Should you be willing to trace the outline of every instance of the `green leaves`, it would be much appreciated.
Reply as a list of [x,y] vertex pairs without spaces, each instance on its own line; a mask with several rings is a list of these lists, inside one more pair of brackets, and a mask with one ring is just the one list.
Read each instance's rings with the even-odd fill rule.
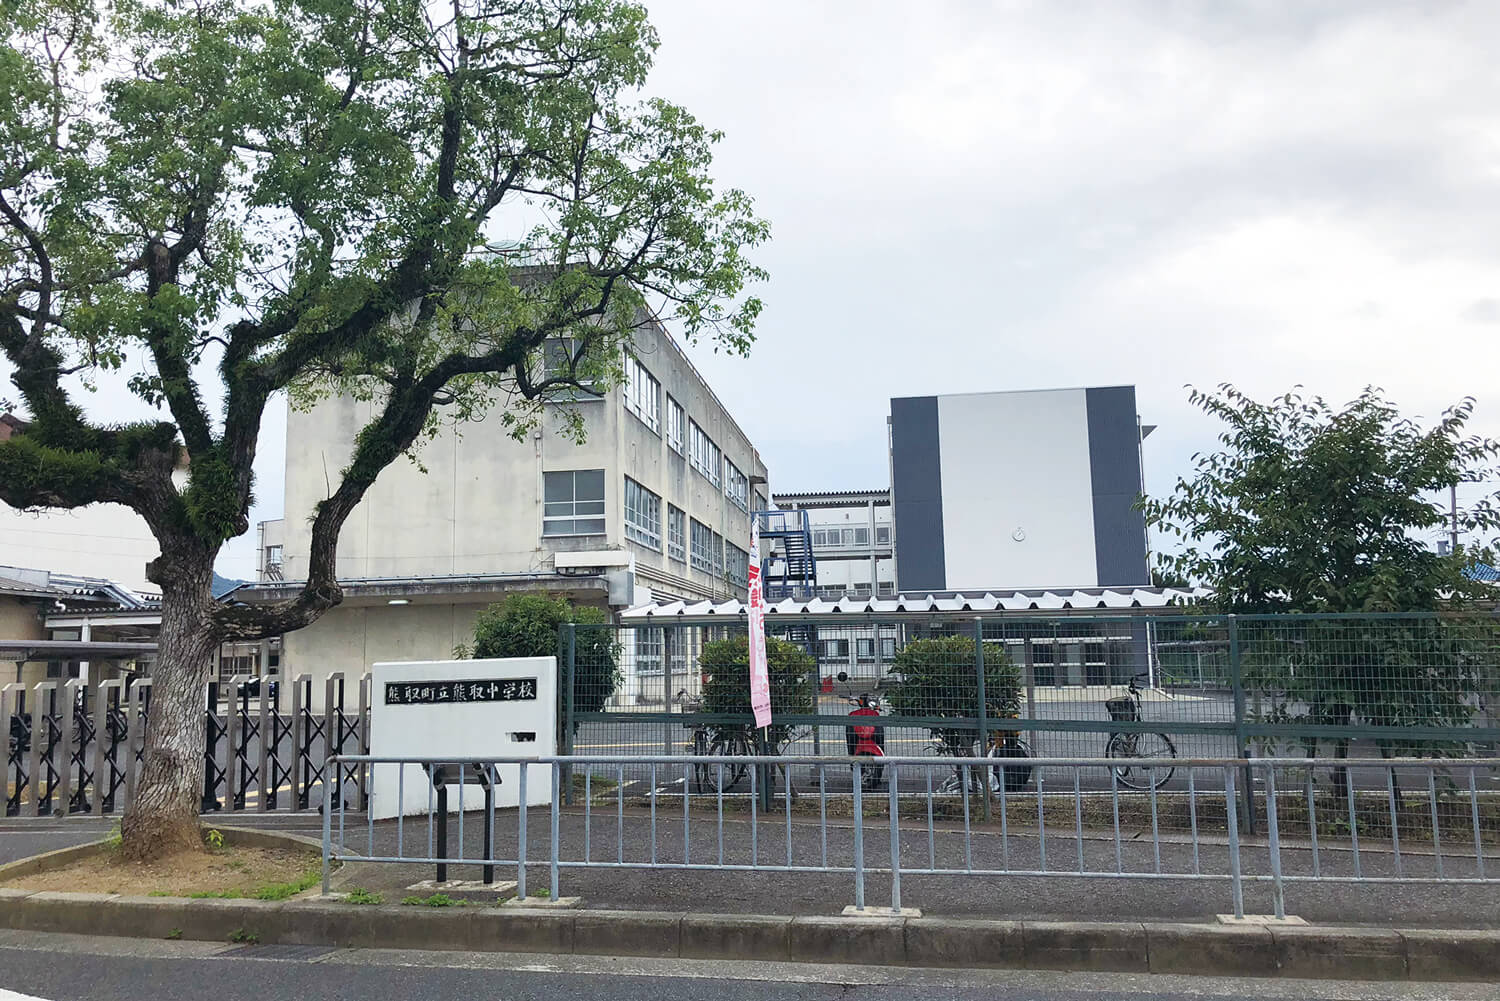
[[[38,442],[83,456],[78,463],[17,457],[32,472],[28,497],[84,498],[76,470],[94,463],[117,495],[130,479],[152,522],[213,548],[245,521],[260,415],[272,394],[286,390],[299,407],[336,393],[378,403],[317,533],[331,539],[379,470],[444,425],[490,413],[517,438],[541,424],[546,402],[610,388],[636,328],[657,320],[737,354],[748,351],[761,304],[749,288],[767,277],[746,255],[770,236],[747,194],[715,183],[712,153],[721,136],[676,104],[642,94],[658,41],[641,5],[617,0],[473,0],[448,8],[410,0],[289,0],[283,3],[145,0],[0,0],[0,338]],[[175,445],[122,465],[70,400],[62,376],[73,371],[86,380],[115,372],[138,398],[165,413],[193,455],[192,485],[181,495],[170,483]],[[578,438],[583,424],[567,412],[547,424]],[[548,365],[548,344],[568,345],[568,365]],[[200,385],[205,361],[217,362],[218,385]]]
[[[1169,572],[1210,586],[1221,609],[1232,611],[1410,611],[1436,608],[1447,599],[1473,596],[1483,590],[1462,573],[1476,552],[1440,556],[1429,548],[1424,538],[1447,525],[1446,492],[1451,483],[1489,480],[1500,444],[1462,434],[1474,404],[1469,398],[1449,410],[1428,430],[1405,418],[1377,389],[1368,389],[1342,409],[1292,393],[1263,405],[1225,384],[1216,394],[1192,390],[1190,401],[1225,423],[1219,452],[1196,456],[1192,480],[1180,480],[1172,497],[1141,501],[1149,523],[1179,542],[1180,550],[1162,561]],[[1490,500],[1460,512],[1460,529],[1470,535],[1500,528]]]

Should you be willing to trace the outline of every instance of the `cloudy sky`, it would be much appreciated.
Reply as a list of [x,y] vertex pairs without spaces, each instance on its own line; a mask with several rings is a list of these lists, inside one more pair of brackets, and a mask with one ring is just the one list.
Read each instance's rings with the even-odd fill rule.
[[[1407,412],[1431,417],[1465,394],[1480,398],[1475,429],[1500,438],[1500,244],[1500,3],[1122,0],[1025,2],[770,0],[739,4],[646,0],[663,41],[651,87],[727,133],[716,172],[754,195],[775,236],[759,257],[772,274],[757,343],[749,360],[694,352],[705,374],[762,452],[776,490],[843,489],[886,485],[885,418],[892,395],[1135,383],[1143,420],[1161,427],[1146,444],[1148,490],[1166,490],[1217,430],[1187,405],[1185,386],[1229,382],[1266,397],[1299,384],[1341,403],[1367,384],[1382,385]],[[266,425],[255,519],[281,515],[282,415]],[[219,568],[234,577],[254,574],[253,541],[232,543]]]

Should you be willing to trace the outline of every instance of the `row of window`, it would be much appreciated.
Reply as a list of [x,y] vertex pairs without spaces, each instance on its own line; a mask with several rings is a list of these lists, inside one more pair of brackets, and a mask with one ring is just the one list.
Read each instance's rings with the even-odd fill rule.
[[[688,419],[682,405],[668,395],[666,399],[666,441],[672,450],[688,458],[691,465],[716,487],[723,486],[730,501],[742,510],[748,511],[750,501],[749,476],[723,457],[721,450],[696,422]],[[661,405],[663,396],[660,383],[634,356],[626,355],[624,407],[655,433],[662,434]]]
[[[848,548],[865,547],[869,545],[870,531],[867,527],[813,529],[813,547],[840,548]],[[890,525],[876,525],[875,530],[876,545],[887,545],[890,541]]]
[[[829,600],[838,600],[845,597],[858,598],[871,598],[871,588],[869,584],[864,584],[834,585],[821,585],[815,588],[817,597]],[[889,596],[894,595],[894,582],[888,581],[881,581],[878,586],[880,596]]]
[[[847,660],[849,656],[850,639],[825,639],[820,641],[820,660]],[[860,661],[873,661],[875,657],[875,639],[871,638],[858,638],[854,639],[856,659]],[[889,661],[895,657],[896,649],[896,641],[894,637],[884,637],[880,639],[882,660]]]

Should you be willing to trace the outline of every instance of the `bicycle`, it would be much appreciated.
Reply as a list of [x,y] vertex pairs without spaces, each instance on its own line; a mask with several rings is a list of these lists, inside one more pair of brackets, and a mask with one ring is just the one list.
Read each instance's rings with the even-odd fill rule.
[[[692,735],[684,750],[697,757],[721,756],[749,756],[752,752],[743,730],[737,727],[718,726],[690,720],[683,725]],[[694,780],[699,792],[729,791],[745,778],[748,768],[743,764],[721,764],[703,763],[694,765]],[[684,688],[673,699],[682,706],[683,712],[694,714],[702,712],[702,697],[689,697]]]
[[[1021,792],[1029,782],[1034,768],[1028,763],[997,763],[983,769],[990,793],[998,793],[1002,786],[1007,794]],[[932,730],[932,743],[928,745],[927,753],[948,757],[974,758],[976,738],[966,730]],[[989,732],[985,757],[992,759],[1029,759],[1032,755],[1029,745],[1019,731],[994,730]],[[962,791],[978,791],[978,779],[972,778],[971,773],[980,769],[955,764],[954,773],[933,790],[943,794],[956,794]],[[1017,718],[1013,715],[1004,718]]]
[[[1177,757],[1176,747],[1165,733],[1144,731],[1109,733],[1105,751],[1106,758],[1128,759],[1137,758],[1156,759]],[[1174,775],[1175,767],[1144,768],[1132,765],[1111,765],[1110,769],[1119,783],[1133,789],[1159,789]],[[1148,677],[1143,674],[1131,678],[1125,695],[1106,700],[1104,704],[1113,722],[1141,723],[1142,690],[1136,684],[1138,679]]]

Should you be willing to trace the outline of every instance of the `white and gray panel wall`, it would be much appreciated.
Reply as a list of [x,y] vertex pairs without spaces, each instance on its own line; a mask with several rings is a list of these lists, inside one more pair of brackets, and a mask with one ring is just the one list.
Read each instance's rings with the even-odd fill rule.
[[891,401],[891,464],[898,586],[903,592],[1062,587],[1147,585],[1149,580],[1144,522],[1134,503],[1141,492],[1140,437],[1134,386],[898,398]]

